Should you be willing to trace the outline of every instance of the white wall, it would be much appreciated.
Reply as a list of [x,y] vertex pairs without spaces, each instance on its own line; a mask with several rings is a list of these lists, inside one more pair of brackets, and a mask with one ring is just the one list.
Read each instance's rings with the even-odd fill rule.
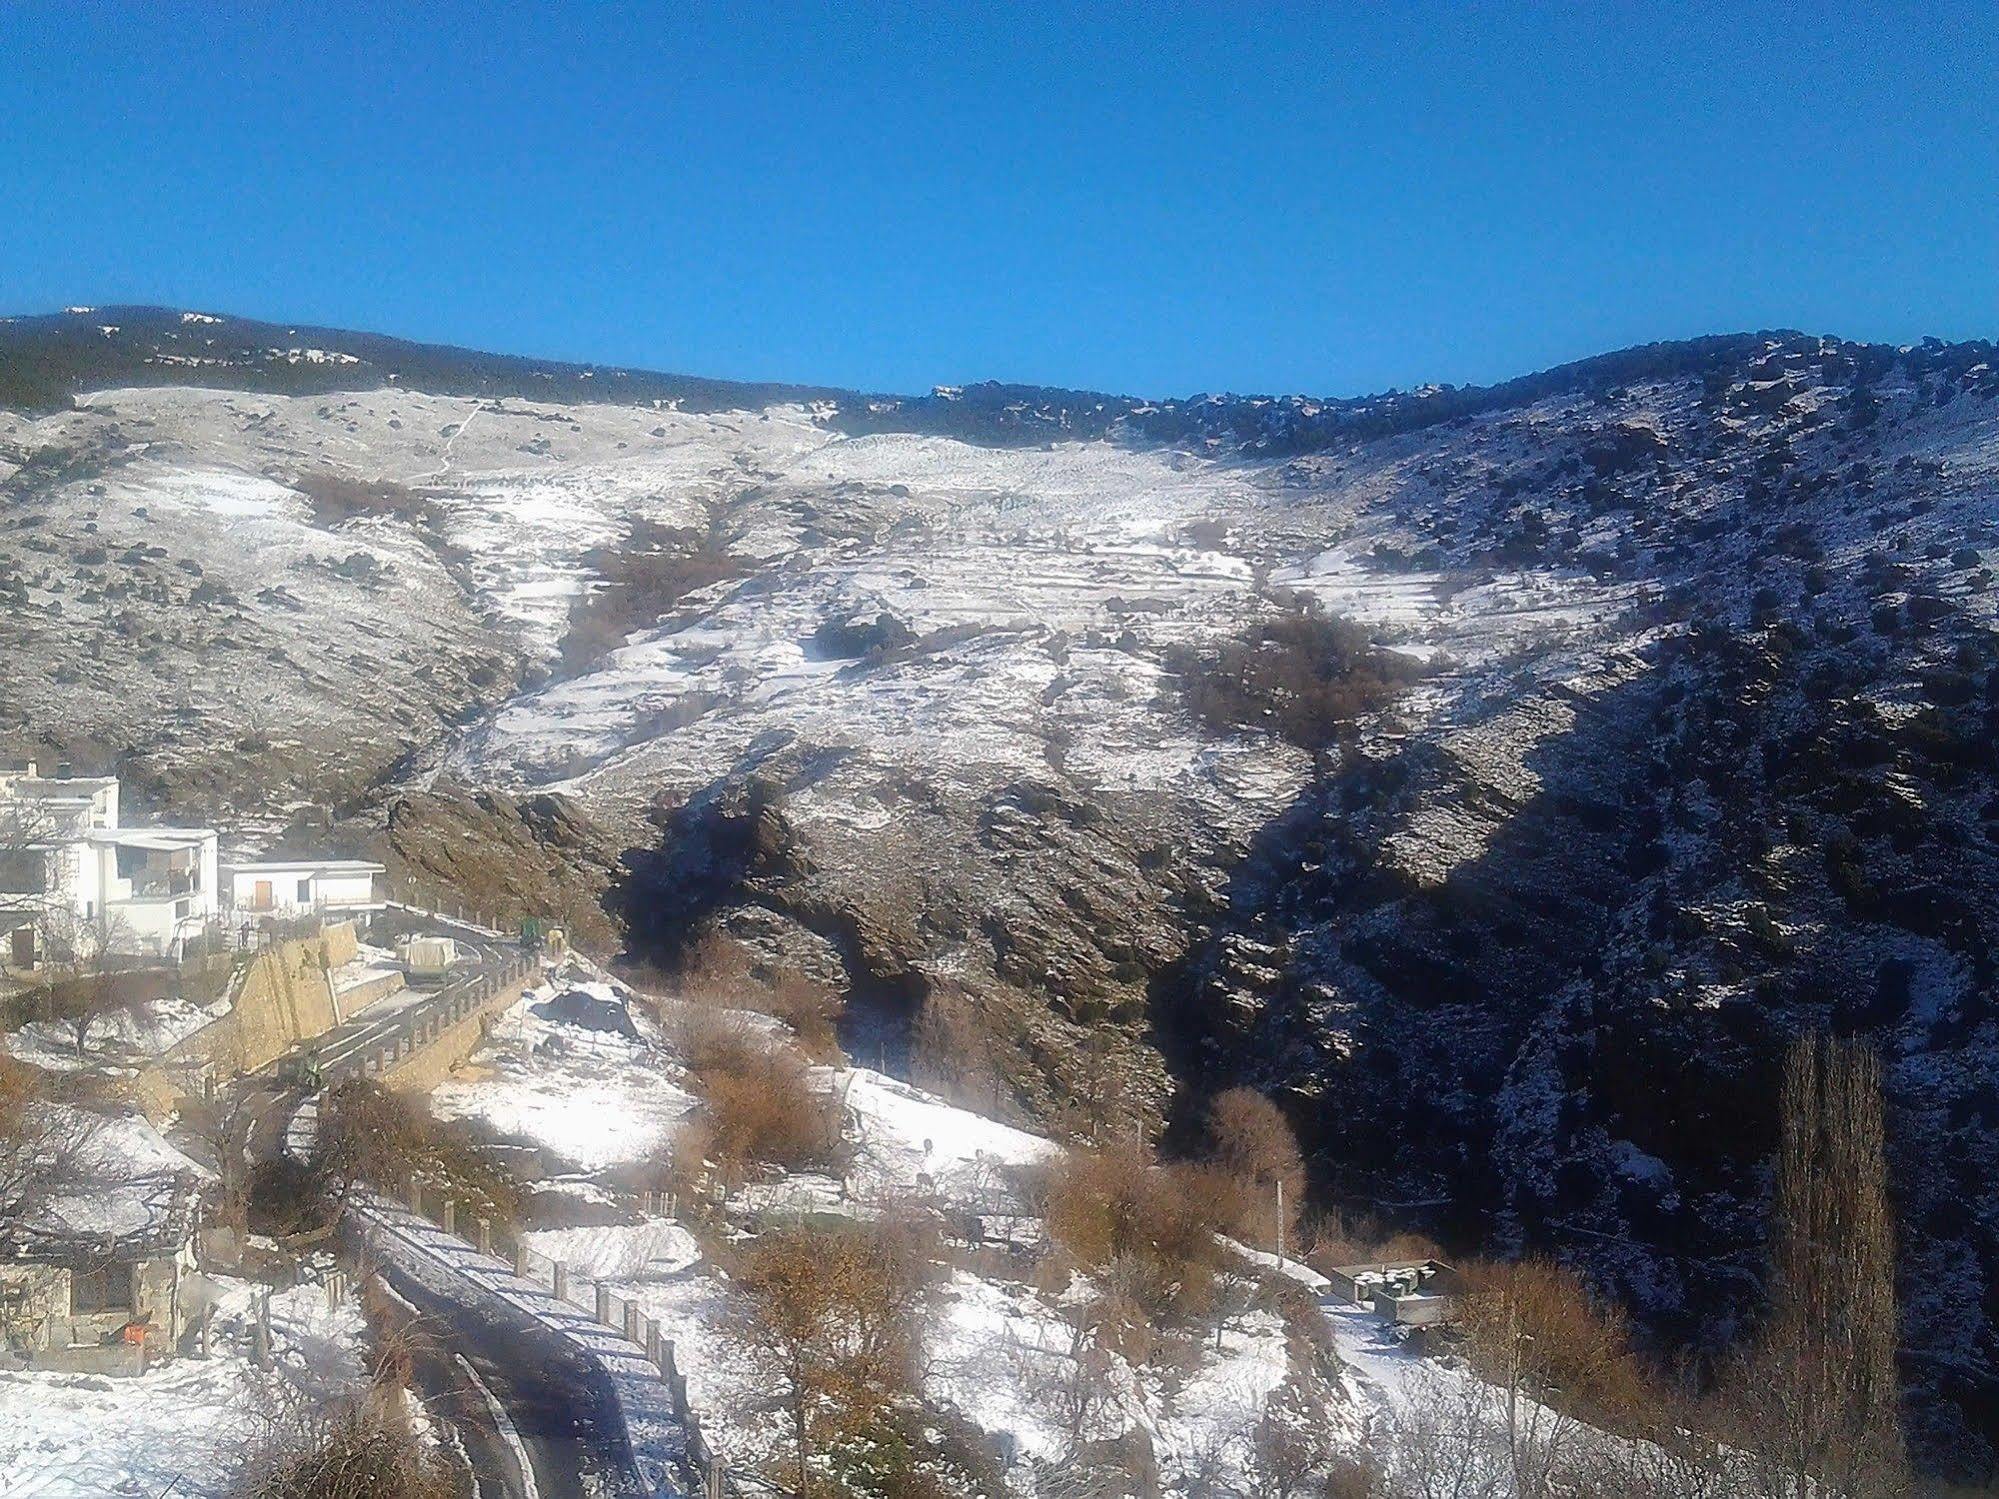
[[375,892],[375,876],[369,873],[333,874],[320,877],[315,883],[315,895],[318,902],[327,905],[359,905],[372,903],[378,898]]
[[[272,888],[268,914],[288,914],[318,908],[369,905],[381,899],[374,886],[378,876],[364,872],[315,874],[310,866],[291,868],[275,866],[266,869],[248,868],[232,873],[226,904],[236,912],[255,912],[256,886],[260,880],[268,880]],[[302,898],[300,888],[302,881],[307,887]]]

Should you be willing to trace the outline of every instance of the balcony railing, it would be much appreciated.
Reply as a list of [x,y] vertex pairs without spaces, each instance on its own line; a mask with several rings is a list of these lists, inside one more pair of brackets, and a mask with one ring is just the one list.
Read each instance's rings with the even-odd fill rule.
[[198,872],[193,871],[161,871],[135,875],[130,881],[132,899],[157,900],[171,899],[197,893],[200,887]]

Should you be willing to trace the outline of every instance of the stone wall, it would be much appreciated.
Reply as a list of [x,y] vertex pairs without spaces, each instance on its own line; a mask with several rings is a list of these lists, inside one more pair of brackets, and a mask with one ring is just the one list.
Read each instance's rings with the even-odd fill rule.
[[[235,989],[232,1009],[226,1017],[190,1038],[168,1055],[167,1066],[201,1064],[219,1081],[266,1066],[300,1043],[325,1033],[341,1022],[341,1000],[335,995],[329,971],[358,956],[358,939],[351,923],[330,924],[318,938],[288,940],[260,951],[249,962]],[[355,1005],[373,996],[353,996],[347,1002]]]
[[58,1319],[66,1325],[69,1302],[69,1271],[55,1265],[0,1263],[0,1358],[18,1358],[46,1350],[55,1339]]
[[396,1092],[425,1094],[442,1082],[453,1069],[469,1057],[498,1015],[506,1010],[521,994],[528,980],[524,976],[497,983],[493,992],[459,1020],[443,1028],[436,1037],[406,1053],[383,1072],[382,1082]]
[[[42,1368],[105,1374],[141,1373],[148,1359],[172,1354],[185,1328],[182,1279],[192,1265],[191,1249],[185,1246],[179,1251],[112,1268],[131,1277],[131,1308],[71,1314],[71,1269],[60,1265],[15,1263],[0,1265],[0,1364],[10,1361]],[[144,1346],[118,1339],[120,1330],[134,1320],[148,1323]]]

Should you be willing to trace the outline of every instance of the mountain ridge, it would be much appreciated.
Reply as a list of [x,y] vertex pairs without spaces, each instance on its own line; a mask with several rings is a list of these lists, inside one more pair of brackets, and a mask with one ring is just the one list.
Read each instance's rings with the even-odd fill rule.
[[802,382],[715,379],[630,366],[499,353],[372,332],[278,322],[146,304],[105,305],[0,317],[0,404],[47,411],[75,395],[132,383],[320,393],[372,389],[396,383],[436,393],[634,403],[666,400],[690,410],[756,409],[776,403],[830,403],[834,423],[847,432],[914,431],[1000,443],[1105,436],[1120,427],[1148,441],[1169,443],[1227,433],[1259,452],[1312,451],[1343,441],[1367,440],[1605,384],[1718,372],[1762,349],[1809,346],[1851,361],[1857,370],[1882,370],[1914,352],[1960,367],[1999,360],[1999,348],[1987,338],[1887,346],[1786,329],[1707,334],[1648,342],[1571,360],[1483,385],[1434,384],[1341,397],[1286,393],[1199,392],[1183,397],[1143,397],[1025,382],[980,381],[919,394],[880,393]]

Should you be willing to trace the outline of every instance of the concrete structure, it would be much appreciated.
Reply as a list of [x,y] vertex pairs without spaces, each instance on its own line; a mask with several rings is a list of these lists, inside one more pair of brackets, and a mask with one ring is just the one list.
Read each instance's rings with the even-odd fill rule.
[[194,1243],[205,1171],[173,1149],[141,1116],[106,1117],[51,1105],[60,1126],[21,1194],[0,1209],[0,1363],[108,1374],[138,1373],[150,1362],[176,1351],[187,1327],[195,1277]]
[[385,902],[376,885],[385,870],[380,863],[348,859],[270,859],[226,862],[221,868],[223,908],[235,919],[266,916],[292,917],[315,913],[350,915],[380,911]]
[[1408,1326],[1431,1326],[1456,1320],[1462,1308],[1464,1288],[1461,1276],[1451,1267],[1430,1259],[1379,1262],[1338,1267],[1327,1276],[1335,1293],[1353,1305],[1369,1307],[1387,1321]]
[[214,829],[122,826],[116,777],[42,776],[33,762],[0,771],[0,969],[25,970],[98,954],[178,959],[190,939],[206,930],[217,914],[217,836]]

